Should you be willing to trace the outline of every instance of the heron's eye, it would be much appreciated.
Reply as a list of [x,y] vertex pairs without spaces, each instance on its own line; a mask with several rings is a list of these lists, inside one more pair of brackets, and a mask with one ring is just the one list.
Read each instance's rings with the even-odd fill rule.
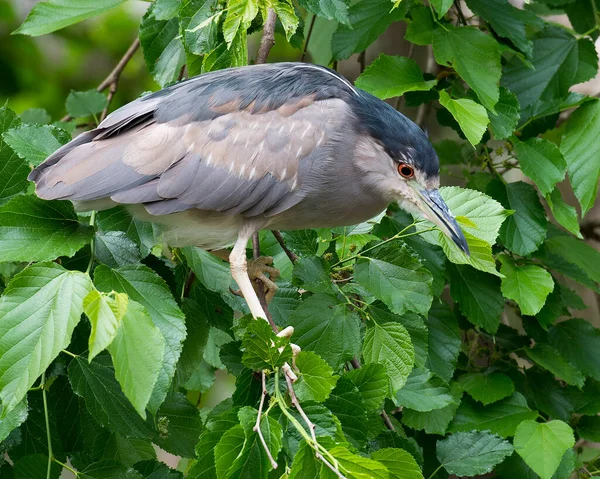
[[405,163],[401,163],[398,167],[398,171],[402,177],[407,178],[412,178],[414,175],[414,171],[413,167]]

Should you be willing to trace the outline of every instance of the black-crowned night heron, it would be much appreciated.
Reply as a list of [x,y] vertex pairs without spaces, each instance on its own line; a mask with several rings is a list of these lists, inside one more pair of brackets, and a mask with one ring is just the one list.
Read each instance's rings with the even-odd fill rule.
[[351,225],[370,219],[396,200],[406,210],[421,212],[466,252],[468,248],[460,228],[438,193],[440,163],[431,144],[418,126],[384,102],[356,88],[339,74],[326,68],[304,63],[277,63],[230,69],[200,75],[139,99],[110,114],[95,130],[86,132],[54,153],[30,174],[40,198],[72,200],[80,210],[101,210],[123,203],[136,216],[163,225],[165,242],[172,246],[195,245],[212,251],[234,244],[230,259],[232,274],[255,317],[266,317],[247,273],[246,246],[253,233],[261,229],[297,229]]

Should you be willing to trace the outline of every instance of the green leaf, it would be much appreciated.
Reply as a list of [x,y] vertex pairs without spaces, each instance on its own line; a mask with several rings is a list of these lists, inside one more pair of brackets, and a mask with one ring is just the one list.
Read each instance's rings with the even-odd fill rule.
[[129,301],[126,295],[119,293],[115,293],[114,298],[110,296],[92,289],[84,299],[83,304],[85,313],[89,319],[91,324],[91,331],[89,339],[89,346],[88,361],[91,361],[98,354],[105,349],[114,340],[121,321],[127,310]]
[[223,25],[223,34],[228,46],[231,46],[232,43],[239,29],[243,29],[246,30],[252,21],[257,15],[259,10],[258,2],[255,0],[228,0],[227,5],[227,16]]
[[105,266],[101,265],[95,269],[94,280],[96,287],[100,290],[106,292],[115,291],[127,294],[131,300],[138,302],[145,308],[150,315],[155,326],[159,328],[165,340],[165,349],[157,382],[147,408],[152,412],[156,412],[166,396],[172,378],[175,372],[176,365],[182,350],[182,343],[186,336],[186,332],[183,315],[164,280],[148,267],[141,265],[124,266],[118,269],[110,269]]
[[490,244],[494,244],[502,224],[507,217],[511,215],[510,211],[505,210],[499,202],[487,195],[475,190],[457,187],[440,187],[440,194],[454,215],[458,217],[465,217],[475,226],[464,223],[461,223],[461,228],[466,232]]
[[293,266],[293,273],[292,282],[294,285],[315,293],[335,293],[335,288],[331,280],[330,273],[330,266],[321,257],[315,256],[303,256]]
[[316,459],[312,448],[304,441],[302,441],[298,450],[294,457],[288,479],[318,479],[321,467],[321,463]]
[[596,328],[590,323],[582,319],[577,318],[562,322],[554,326],[549,330],[548,337],[549,343],[555,348],[571,363],[579,370],[595,379],[600,380],[600,357],[598,353],[600,346],[600,329]]
[[376,60],[371,63],[357,79],[355,83],[356,86],[382,99],[400,96],[409,91],[428,91],[436,84],[436,80],[425,81],[422,73],[416,62],[410,58],[381,54]]
[[[217,47],[218,39],[218,27],[221,16],[224,12],[220,8],[217,0],[188,0],[186,3],[182,4],[180,12],[180,30],[183,36],[183,41],[186,51],[195,55],[201,55],[210,53],[213,49]],[[155,8],[155,17],[156,15],[156,6]]]
[[177,80],[180,70],[186,59],[182,41],[179,32],[179,23],[177,18],[172,18],[169,20],[157,20],[153,14],[154,3],[143,17],[140,25],[139,36],[144,57],[149,72],[157,83],[162,87]]
[[520,9],[513,6],[506,0],[468,0],[467,5],[471,11],[482,18],[491,25],[495,32],[501,37],[509,39],[516,47],[529,57],[531,56],[533,48],[532,42],[527,39],[526,28],[529,25],[539,26],[541,22],[537,16],[529,11]]
[[466,137],[474,147],[480,142],[482,137],[486,130],[489,120],[486,108],[470,99],[460,99],[456,100],[451,98],[445,90],[440,90],[439,97],[440,104],[448,110],[459,124]]
[[[43,108],[30,108],[22,112],[19,116],[24,123],[33,124],[37,124],[42,125],[51,123],[52,119],[51,115]],[[0,112],[3,110],[0,108]]]
[[600,442],[600,416],[593,416],[589,417],[581,417],[577,424],[577,429],[578,435],[582,438],[592,442]]
[[521,107],[521,124],[531,119],[560,111],[563,100],[567,98],[569,87],[574,84],[582,82],[594,76],[593,71],[591,77],[578,71],[580,51],[585,52],[589,47],[590,41],[585,39],[578,40],[565,29],[555,26],[548,26],[533,38],[533,55],[531,59],[532,68],[516,56],[507,62],[502,79],[502,84],[516,95]]
[[95,248],[94,253],[98,261],[110,267],[117,268],[124,265],[133,264],[140,262],[142,258],[139,250],[136,244],[122,231],[112,231],[95,235]]
[[340,421],[342,430],[351,443],[361,449],[367,442],[367,432],[365,425],[368,421],[367,413],[359,390],[346,376],[341,376],[325,405],[335,416]]
[[313,351],[325,360],[335,370],[358,354],[361,348],[360,327],[360,321],[357,315],[349,311],[345,304],[339,304],[337,300],[324,294],[315,294],[304,301],[290,316],[290,325],[296,328],[292,337],[292,342],[299,345],[303,350]]
[[71,90],[66,101],[66,108],[69,115],[76,118],[91,116],[101,112],[108,106],[108,99],[104,94],[96,90],[80,91],[75,91]]
[[498,102],[495,106],[496,113],[488,112],[488,116],[490,121],[490,127],[495,139],[500,140],[508,138],[512,135],[517,125],[520,118],[520,107],[517,96],[501,85],[500,90],[500,94]]
[[29,389],[61,351],[70,344],[72,332],[79,321],[83,310],[83,299],[91,288],[91,282],[88,276],[76,271],[68,271],[55,263],[43,263],[30,266],[14,276],[0,299],[0,350],[2,354],[0,358],[0,397],[4,407],[2,412],[4,416],[19,404]]
[[0,261],[43,261],[52,260],[60,256],[73,256],[81,247],[89,242],[93,234],[93,227],[79,223],[77,216],[71,204],[63,201],[45,201],[33,196],[17,196],[0,208]]
[[431,4],[432,4],[436,11],[439,20],[440,19],[448,12],[453,3],[453,0],[432,0]]
[[[563,263],[566,262],[579,268],[592,281],[596,283],[600,283],[600,252],[583,241],[579,240],[567,235],[561,235],[557,234],[552,236],[544,242],[544,246],[550,254],[558,256]],[[552,265],[552,269],[559,269]]]
[[545,198],[549,205],[555,220],[562,226],[580,239],[584,239],[580,231],[579,220],[576,208],[570,205],[565,202],[559,189],[555,188],[550,195],[546,195]]
[[381,325],[375,322],[370,323],[365,336],[363,348],[363,356],[366,364],[380,363],[386,367],[392,389],[394,392],[405,386],[414,363],[414,349],[407,331],[403,325],[396,323],[386,323]]
[[448,265],[447,271],[449,275],[450,290],[452,298],[459,304],[460,310],[472,324],[483,328],[490,333],[495,333],[500,323],[500,317],[504,308],[504,300],[500,292],[500,278],[474,270],[468,267],[459,265]]
[[437,459],[449,474],[454,474],[458,476],[474,476],[489,473],[498,464],[513,452],[513,446],[498,436],[485,432],[460,432],[452,435],[446,439],[438,441],[436,445]]
[[423,475],[419,466],[411,454],[404,450],[395,448],[383,448],[372,453],[371,457],[378,462],[384,465],[388,470],[390,475],[390,479],[422,479]]
[[430,9],[422,5],[416,5],[411,8],[409,13],[411,18],[411,20],[406,29],[405,39],[408,41],[417,45],[428,45],[432,43],[433,39],[434,24],[432,14]]
[[389,374],[386,367],[381,364],[367,364],[358,369],[348,372],[343,376],[350,380],[358,390],[362,399],[365,409],[369,412],[378,412],[382,409],[383,403],[388,394],[389,388]]
[[254,370],[273,369],[283,366],[285,362],[291,361],[292,355],[291,348],[287,339],[276,336],[276,335],[267,321],[259,319],[255,320],[251,319],[247,327],[242,342],[242,350],[243,352],[242,361],[244,365]]
[[25,396],[21,402],[20,402],[7,413],[4,413],[4,407],[0,404],[0,442],[3,442],[13,430],[17,428],[27,420],[28,414],[27,398]]
[[461,336],[456,317],[446,304],[442,304],[438,305],[434,304],[429,313],[427,321],[428,334],[428,352],[427,356],[426,367],[439,377],[446,381],[450,381],[453,375],[459,355],[461,344]]
[[195,457],[194,449],[203,430],[203,426],[199,411],[195,404],[190,403],[182,393],[172,393],[167,398],[160,408],[157,415],[159,423],[164,426],[161,430],[161,434],[156,443],[163,449],[173,454],[185,457]]
[[476,400],[485,405],[493,403],[513,394],[515,387],[511,379],[507,376],[501,373],[494,372],[489,374],[479,373],[471,373],[465,374],[458,378],[458,382],[467,393]]
[[463,394],[462,389],[456,382],[451,384],[451,392],[455,402],[448,405],[442,408],[426,412],[420,412],[407,408],[403,408],[402,413],[402,423],[411,428],[417,430],[423,430],[428,434],[432,434],[445,435],[449,425],[453,418],[454,418]]
[[513,300],[518,304],[522,314],[527,315],[535,315],[541,310],[545,303],[548,296],[554,288],[554,281],[550,273],[543,268],[539,266],[529,264],[521,265],[517,265],[508,255],[501,255],[499,258],[502,264],[501,273],[505,276],[501,281],[501,290],[504,297]]
[[277,16],[283,27],[285,32],[288,43],[296,31],[300,22],[295,12],[294,7],[289,0],[279,0],[275,2],[273,7],[277,15]]
[[488,193],[492,193],[492,196],[502,203],[505,208],[515,210],[514,215],[510,216],[503,224],[500,231],[501,239],[508,249],[517,254],[524,256],[528,256],[540,246],[546,237],[547,221],[544,209],[539,200],[537,192],[532,185],[522,182],[515,182],[504,185],[499,180],[495,180],[488,186]]
[[299,4],[309,12],[317,16],[330,20],[334,20],[345,25],[349,23],[348,9],[349,9],[349,0],[299,0]]
[[312,401],[322,402],[326,400],[337,381],[337,377],[333,376],[333,371],[326,361],[325,361],[312,351],[301,351],[296,358],[296,366],[300,372],[298,381],[293,386],[300,401]]
[[158,235],[158,227],[151,223],[142,221],[133,217],[129,211],[123,207],[117,207],[107,210],[98,212],[96,218],[97,227],[102,232],[117,231],[121,231],[125,233],[129,239],[139,246],[142,257],[146,257],[155,245],[155,236]]
[[456,402],[448,385],[442,380],[434,375],[429,371],[425,369],[414,369],[411,373],[403,388],[397,392],[395,399],[396,405],[407,407],[416,411],[425,412],[443,408]]
[[574,112],[569,119],[565,133],[561,143],[561,151],[566,161],[570,180],[577,198],[581,206],[583,217],[590,210],[595,203],[598,191],[598,185],[600,178],[600,161],[598,161],[600,150],[595,133],[600,127],[600,102],[596,101],[582,105]]
[[455,417],[449,426],[448,430],[453,432],[479,430],[482,431],[489,431],[504,437],[513,436],[518,425],[525,420],[531,420],[537,418],[538,412],[530,409],[524,396],[519,393],[515,393],[510,397],[486,406],[471,400],[467,397],[463,398]]
[[570,363],[555,349],[549,345],[542,343],[538,343],[532,348],[527,348],[524,350],[528,357],[537,364],[550,372],[568,384],[582,388],[585,380],[584,375],[575,367]]
[[[434,54],[437,62],[441,65],[451,65],[475,92],[483,105],[494,113],[494,107],[499,99],[499,82],[501,74],[500,55],[500,48],[498,44],[493,38],[474,27],[461,27],[457,28],[446,24],[443,28],[438,28],[434,31],[433,44]],[[476,117],[479,123],[483,122],[483,113],[478,111]],[[480,137],[470,141],[474,144],[479,142]]]
[[543,479],[550,479],[558,468],[565,452],[574,446],[575,442],[572,429],[569,425],[559,420],[555,420],[544,423],[538,423],[531,420],[521,422],[515,433],[514,446],[516,451],[531,468]]
[[15,474],[10,476],[16,479],[42,479],[46,478],[53,479],[58,479],[61,473],[61,467],[55,463],[51,463],[49,469],[47,456],[43,454],[30,454],[19,458],[14,464],[14,467],[11,472]]
[[160,330],[155,326],[146,310],[139,303],[129,300],[126,312],[122,318],[115,337],[108,347],[115,369],[115,375],[124,393],[138,412],[145,420],[146,416],[145,409],[157,380],[165,350],[165,341]]
[[3,139],[14,151],[20,157],[35,166],[39,164],[63,145],[67,144],[71,139],[71,135],[63,130],[50,125],[30,125],[24,124],[3,133]]
[[[157,20],[168,20],[176,16],[180,9],[184,9],[186,5],[181,5],[181,0],[155,0],[155,5],[153,8],[153,14]],[[191,1],[187,0],[189,2]]]
[[403,19],[408,8],[405,2],[401,3],[399,8],[391,9],[389,2],[377,0],[360,0],[350,6],[348,13],[350,18],[348,24],[340,24],[333,35],[331,43],[333,56],[333,60],[341,60],[349,57],[354,53],[362,52],[372,43],[393,23]]
[[[382,464],[374,460],[352,453],[344,447],[337,446],[329,450],[329,451],[338,462],[348,479],[389,479],[389,474],[387,468]],[[338,477],[327,468],[327,474],[321,474],[321,478],[328,479]]]
[[552,192],[556,184],[564,179],[566,171],[566,163],[561,152],[555,144],[547,140],[539,138],[531,138],[523,142],[515,142],[514,147],[523,173],[533,180],[543,195],[547,195]]
[[356,282],[363,286],[366,290],[385,303],[392,312],[400,314],[410,311],[426,315],[432,303],[432,296],[431,289],[432,277],[430,272],[422,266],[418,259],[410,253],[406,246],[398,248],[397,244],[388,243],[370,252],[369,257],[363,256],[357,262],[354,269]]
[[81,21],[101,14],[125,2],[125,0],[46,0],[36,4],[24,22],[14,33],[25,34],[23,35],[38,36],[52,32]]
[[71,361],[68,368],[69,381],[75,394],[83,398],[87,410],[97,422],[111,431],[128,438],[137,438],[144,439],[153,438],[156,434],[148,422],[144,422],[123,393],[115,377],[113,369],[102,363],[97,359],[88,364],[85,359],[79,357]]
[[10,198],[26,190],[29,184],[27,180],[27,176],[30,171],[28,166],[4,141],[2,135],[3,133],[20,125],[21,121],[14,112],[6,106],[0,107],[0,205],[5,203]]

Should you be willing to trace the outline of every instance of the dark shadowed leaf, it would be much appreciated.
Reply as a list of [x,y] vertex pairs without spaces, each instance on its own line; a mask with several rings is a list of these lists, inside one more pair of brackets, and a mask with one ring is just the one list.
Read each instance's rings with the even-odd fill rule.
[[600,346],[600,329],[595,328],[592,324],[580,318],[562,322],[552,327],[549,331],[548,338],[551,345],[555,348],[571,363],[582,372],[600,381],[600,358],[598,354]]
[[96,234],[95,241],[95,255],[98,261],[110,267],[115,268],[126,265],[140,262],[142,258],[138,247],[123,231],[111,231],[104,233]]
[[481,373],[468,373],[458,378],[458,382],[469,395],[484,405],[490,404],[511,395],[514,391],[515,387],[511,379],[507,376],[501,373],[494,372],[489,374]]
[[460,330],[455,316],[448,306],[443,303],[433,305],[429,313],[427,321],[428,333],[428,352],[427,356],[426,367],[441,378],[448,381],[452,378],[460,350],[461,342]]
[[568,384],[576,386],[580,388],[583,387],[585,379],[581,371],[576,368],[569,362],[554,348],[548,344],[538,343],[532,348],[525,349],[525,352],[530,359],[543,368],[547,370]]
[[295,331],[292,337],[292,342],[296,343],[304,350],[313,351],[327,361],[331,367],[337,370],[344,362],[349,360],[359,353],[361,345],[360,334],[360,320],[354,313],[350,312],[345,304],[340,304],[332,297],[322,294],[316,294],[306,299],[290,317],[290,325],[294,327]]
[[408,8],[407,2],[402,2],[399,7],[392,10],[390,2],[383,2],[379,0],[362,0],[353,4],[349,9],[349,20],[348,25],[340,24],[333,35],[332,44],[333,60],[339,60],[347,58],[354,53],[363,51],[381,35],[392,23],[403,19]]
[[106,365],[105,357],[101,362],[96,359],[90,363],[82,358],[75,358],[70,364],[68,369],[70,381],[74,392],[85,400],[86,408],[101,425],[114,432],[129,438],[152,438],[156,433],[148,422],[144,422],[123,393],[114,375],[114,370]]
[[566,172],[566,163],[561,152],[555,144],[547,140],[539,138],[532,138],[522,142],[517,142],[514,146],[523,173],[533,180],[540,190],[543,195],[547,195],[551,193],[557,183],[563,180]]
[[514,393],[511,397],[487,406],[484,406],[466,397],[464,397],[454,419],[450,424],[448,429],[452,432],[477,430],[484,431],[490,431],[495,434],[505,437],[514,435],[516,427],[523,421],[529,419],[535,419],[538,415],[537,411],[533,411],[528,407],[526,399],[519,393]]

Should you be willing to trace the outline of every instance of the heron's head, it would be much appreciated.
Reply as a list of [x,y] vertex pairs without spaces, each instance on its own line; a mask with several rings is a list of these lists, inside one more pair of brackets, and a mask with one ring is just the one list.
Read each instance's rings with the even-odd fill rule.
[[469,255],[469,249],[462,230],[439,193],[439,159],[425,132],[414,123],[389,105],[366,93],[361,91],[361,103],[356,112],[364,130],[377,144],[381,151],[376,160],[379,177],[377,184],[379,191],[392,201],[397,201],[400,207],[407,211],[425,216],[458,245],[462,251]]

